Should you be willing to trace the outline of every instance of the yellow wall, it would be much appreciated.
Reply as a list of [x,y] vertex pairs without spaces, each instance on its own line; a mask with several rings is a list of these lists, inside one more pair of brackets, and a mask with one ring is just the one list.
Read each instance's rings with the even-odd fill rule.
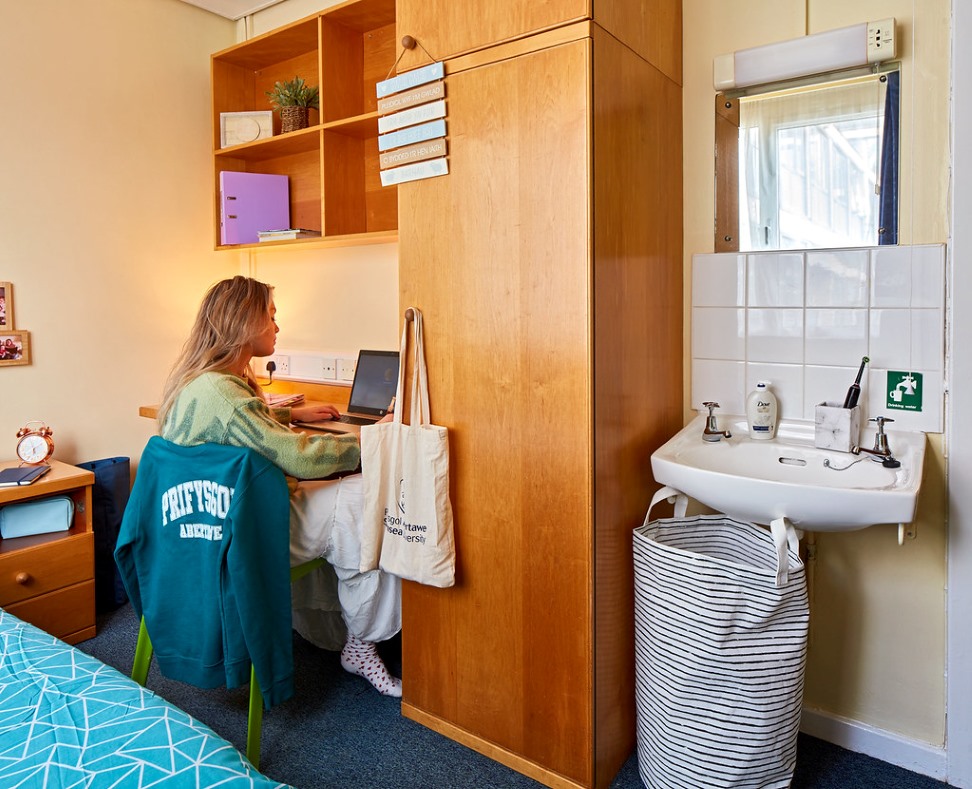
[[[399,345],[398,265],[397,244],[310,251],[279,250],[242,253],[243,266],[251,275],[274,285],[280,332],[277,348],[308,351],[332,351],[352,355],[362,348],[395,350]],[[245,26],[240,22],[239,40],[256,36],[336,4],[344,0],[287,0],[253,15]]]
[[162,378],[181,344],[200,294],[212,280],[235,272],[235,261],[212,252],[208,53],[234,42],[233,24],[174,0],[38,0],[5,5],[0,30],[0,88],[6,109],[0,129],[3,175],[0,184],[0,279],[14,283],[16,328],[31,330],[32,365],[0,368],[0,456],[13,457],[16,430],[28,419],[44,419],[54,430],[56,457],[69,463],[117,455],[137,457],[154,424],[137,416],[138,404],[157,400]]
[[[931,436],[919,509],[917,539],[898,547],[895,527],[881,526],[854,533],[816,536],[816,558],[810,563],[812,622],[805,705],[937,746],[944,742],[945,602],[945,480],[942,436]],[[900,201],[901,243],[941,243],[947,241],[948,192],[949,0],[814,0],[780,3],[770,0],[684,0],[684,18],[694,21],[683,30],[684,58],[685,288],[687,308],[691,302],[691,254],[713,251],[713,111],[712,58],[718,54],[893,15],[897,21],[899,58],[902,62],[901,197]],[[692,328],[686,325],[686,350]]]
[[[14,283],[16,328],[31,330],[33,364],[0,368],[0,457],[14,457],[15,431],[29,419],[43,419],[53,428],[57,459],[74,462],[121,455],[137,459],[155,424],[137,415],[139,405],[158,401],[162,381],[184,340],[203,292],[216,280],[239,273],[253,274],[277,286],[282,348],[352,350],[362,347],[398,347],[396,245],[287,254],[214,252],[209,55],[240,41],[243,26],[176,0],[33,0],[5,5],[0,30],[0,88],[6,109],[0,132],[0,280]],[[303,0],[291,16],[302,16],[316,9]]]

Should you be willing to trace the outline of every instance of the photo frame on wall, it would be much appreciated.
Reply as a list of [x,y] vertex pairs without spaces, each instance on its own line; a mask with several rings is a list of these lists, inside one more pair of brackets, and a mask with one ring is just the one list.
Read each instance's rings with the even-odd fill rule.
[[0,366],[27,365],[31,363],[29,333],[28,331],[1,330],[0,335]]
[[15,328],[14,317],[12,283],[0,281],[0,332],[11,330]]

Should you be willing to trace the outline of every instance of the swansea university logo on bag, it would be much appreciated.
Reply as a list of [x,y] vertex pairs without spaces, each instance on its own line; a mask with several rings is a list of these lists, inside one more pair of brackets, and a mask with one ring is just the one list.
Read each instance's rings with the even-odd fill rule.
[[399,479],[398,512],[390,511],[388,507],[385,508],[383,521],[386,535],[402,538],[405,542],[424,544],[429,530],[428,525],[422,524],[415,524],[408,521],[405,503],[405,479]]

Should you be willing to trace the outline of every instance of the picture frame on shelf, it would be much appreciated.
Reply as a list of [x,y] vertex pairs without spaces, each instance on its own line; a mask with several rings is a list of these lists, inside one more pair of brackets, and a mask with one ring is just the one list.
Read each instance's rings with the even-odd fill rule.
[[252,142],[273,136],[273,117],[272,110],[264,111],[236,112],[228,112],[220,113],[220,147],[225,148]]
[[12,283],[0,281],[0,333],[14,329],[14,316],[13,293]]
[[0,366],[31,365],[29,331],[2,330],[0,334]]

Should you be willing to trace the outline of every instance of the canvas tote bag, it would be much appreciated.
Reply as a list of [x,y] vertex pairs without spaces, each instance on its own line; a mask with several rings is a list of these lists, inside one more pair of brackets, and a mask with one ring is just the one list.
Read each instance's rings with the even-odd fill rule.
[[[648,789],[784,789],[790,786],[794,773],[804,682],[809,615],[805,572],[792,526],[768,529],[721,515],[685,516],[686,496],[670,488],[663,488],[654,496],[643,526],[634,530],[636,699],[639,773]],[[666,495],[675,499],[675,518],[649,521],[651,507]]]
[[[362,546],[361,571],[378,567],[399,577],[435,587],[448,587],[454,584],[455,554],[452,511],[449,496],[449,453],[447,428],[431,424],[426,363],[424,353],[422,312],[410,307],[414,319],[406,320],[401,339],[400,370],[393,421],[365,426],[361,430],[361,459],[363,480],[365,537]],[[403,391],[410,324],[413,332],[413,356],[410,421],[406,425],[402,420]]]

